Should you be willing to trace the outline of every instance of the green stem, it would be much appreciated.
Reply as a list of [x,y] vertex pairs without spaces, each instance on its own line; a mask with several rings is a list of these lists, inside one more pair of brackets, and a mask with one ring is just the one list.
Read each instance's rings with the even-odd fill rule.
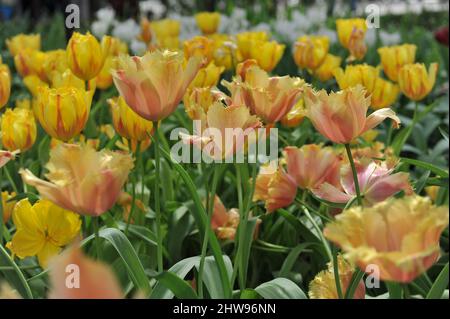
[[[20,163],[20,167],[23,169],[25,169],[24,162],[24,155],[22,154],[21,153],[19,157]],[[27,193],[27,185],[24,181],[23,183],[23,192],[26,193]]]
[[10,183],[11,185],[11,186],[16,194],[20,194],[19,193],[17,186],[11,176],[7,167],[7,165],[3,166],[6,177]]
[[343,294],[342,290],[340,277],[339,272],[337,256],[337,249],[333,249],[333,269],[335,281],[336,288],[339,299],[343,299]]
[[[129,215],[128,217],[126,226],[125,231],[125,235],[128,235],[129,226],[131,222],[136,205],[136,181],[137,177],[135,173],[132,179],[132,201]],[[140,148],[141,144],[142,143],[138,142],[135,155],[136,161],[137,161],[140,155]]]
[[361,196],[360,189],[357,172],[349,144],[347,143],[345,146],[348,158],[351,166],[354,182],[355,186],[355,190],[357,198],[358,205],[362,206],[362,200]]
[[353,299],[354,294],[360,282],[364,275],[364,272],[357,267],[356,268],[353,274],[350,282],[345,293],[344,299]]
[[155,153],[155,187],[154,187],[156,223],[157,233],[157,266],[158,272],[163,272],[163,254],[162,239],[161,220],[160,197],[159,187],[160,177],[160,157],[159,140],[158,127],[158,123],[156,120],[153,124],[155,129],[154,133]]
[[95,243],[94,243],[96,251],[96,255],[97,259],[100,259],[101,257],[100,237],[99,234],[99,218],[101,217],[96,216],[94,217],[92,217],[92,222],[94,230],[95,236]]
[[[4,219],[3,202],[3,198],[1,186],[0,184],[0,245],[3,245],[3,234],[4,222],[3,217]],[[0,168],[0,180],[1,182],[3,177],[2,175],[3,169]]]
[[215,196],[218,182],[219,174],[219,170],[220,164],[216,164],[213,169],[214,169],[212,185],[210,194],[207,193],[207,224],[205,228],[205,233],[202,246],[201,255],[198,274],[198,285],[199,297],[203,299],[203,281],[202,283],[203,278],[204,266],[208,245],[209,245],[208,240],[210,235],[211,229],[211,222],[215,200]]
[[[231,287],[233,287],[237,276],[240,260],[240,245],[241,247],[240,238],[240,230],[242,226],[242,224],[240,224],[238,230],[239,232],[237,240],[235,243],[236,251],[235,259],[231,282]],[[238,202],[239,212],[243,212],[243,202],[242,189],[241,172],[240,167],[238,163],[235,164],[236,174],[236,184],[238,196]]]

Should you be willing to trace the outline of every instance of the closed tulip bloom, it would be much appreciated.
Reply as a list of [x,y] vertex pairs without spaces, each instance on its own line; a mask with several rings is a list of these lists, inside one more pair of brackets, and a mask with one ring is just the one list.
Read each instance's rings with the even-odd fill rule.
[[225,67],[221,66],[217,66],[214,62],[210,62],[207,66],[200,69],[194,79],[191,83],[189,87],[192,88],[209,87],[213,87],[217,85],[219,81],[221,74],[225,71]]
[[336,25],[339,42],[340,42],[342,46],[348,49],[351,55],[350,60],[363,58],[367,50],[364,40],[365,34],[367,30],[367,27],[365,19],[359,18],[353,19],[336,19]]
[[220,14],[217,12],[200,12],[195,15],[195,19],[198,27],[201,31],[203,34],[207,35],[216,33],[220,23]]
[[[330,261],[327,265],[327,269],[317,274],[314,279],[310,282],[308,294],[311,299],[339,299],[339,295],[337,290],[333,263]],[[339,254],[337,257],[337,262],[339,274],[340,285],[344,296],[349,286],[355,270],[353,266]],[[361,279],[357,287],[353,296],[353,299],[365,299],[365,288],[364,281]]]
[[84,35],[75,31],[69,41],[66,48],[68,65],[73,73],[78,77],[86,81],[94,78],[102,69],[106,56],[106,52],[102,48],[100,44],[96,38],[88,32],[88,33]]
[[196,87],[191,90],[187,91],[183,100],[183,101],[187,115],[193,120],[199,120],[206,121],[206,115],[211,105],[220,100],[223,96],[222,92],[221,92],[216,89],[208,87]]
[[67,55],[65,50],[59,49],[45,52],[46,56],[44,61],[43,68],[47,79],[50,80],[53,78],[54,73],[62,73],[69,68],[67,61]]
[[127,44],[120,39],[116,37],[108,36],[103,36],[101,41],[101,45],[102,51],[107,56],[118,56],[121,54],[127,54],[128,52],[128,48]]
[[12,200],[16,195],[17,194],[15,192],[9,193],[5,191],[0,193],[0,200],[2,201],[3,217],[3,221],[4,223],[8,222],[12,214],[14,208],[17,202],[18,201]]
[[250,50],[250,58],[256,60],[261,68],[270,73],[276,66],[282,57],[285,49],[285,44],[280,44],[275,41],[253,41]]
[[14,151],[10,151],[0,150],[0,168],[1,168],[5,165],[11,160],[14,160],[16,155],[21,151],[18,150]]
[[46,132],[52,137],[64,141],[68,141],[80,133],[87,121],[90,111],[93,94],[93,91],[87,91],[74,87],[67,87],[53,88],[39,87],[39,91],[34,108],[35,115]]
[[208,37],[214,41],[214,51],[213,58],[216,65],[225,67],[227,70],[231,70],[235,68],[237,62],[242,61],[242,56],[240,52],[237,47],[237,45],[232,37],[228,35],[224,34],[214,34]]
[[245,32],[239,33],[236,35],[237,43],[238,48],[244,60],[252,58],[251,49],[253,45],[254,42],[259,41],[265,42],[268,41],[269,37],[270,37],[268,33],[264,31],[248,31],[250,32]]
[[307,89],[304,97],[307,117],[309,118],[316,129],[324,136],[336,143],[348,143],[365,132],[375,127],[380,123],[387,118],[392,118],[394,127],[398,127],[400,120],[391,109],[385,108],[376,111],[367,116],[367,111],[370,105],[370,97],[366,97],[366,90],[360,85],[337,92],[332,92],[329,94],[324,90],[316,92],[311,89]]
[[[393,173],[394,168],[388,168],[385,163],[379,164],[374,162],[368,163],[355,163],[357,172],[358,181],[364,206],[371,206],[379,202],[383,201],[401,191],[404,191],[407,195],[411,195],[413,191],[409,181],[409,174],[405,172]],[[324,183],[318,188],[312,191],[316,196],[327,201],[335,203],[346,203],[355,198],[356,194],[354,182],[350,165],[343,165],[341,169],[341,174],[340,179],[341,189],[329,183]]]
[[153,123],[141,117],[132,110],[126,103],[123,98],[120,96],[117,98],[108,99],[108,103],[111,107],[113,124],[115,129],[117,133],[123,137],[136,141],[141,141],[145,140],[149,138],[148,134],[152,133],[153,127]]
[[[162,50],[179,51],[180,51],[180,39],[177,37],[165,37],[163,38],[159,38],[157,43],[158,43],[157,49],[158,48]],[[149,50],[152,51],[154,50]]]
[[336,68],[333,72],[340,89],[343,90],[355,86],[359,84],[363,86],[366,90],[367,94],[371,94],[375,87],[375,83],[379,76],[379,69],[375,67],[371,66],[367,64],[357,64],[355,65],[347,65],[345,71],[341,68]]
[[204,63],[207,64],[213,59],[214,44],[213,40],[203,36],[196,36],[192,38],[183,42],[184,54],[185,58],[188,59],[191,57],[198,57],[204,59]]
[[417,48],[416,45],[410,44],[405,44],[401,45],[398,45],[386,47],[382,47],[377,50],[380,57],[384,72],[391,81],[397,82],[400,70],[404,65],[409,64],[413,64],[415,61],[415,57]]
[[180,22],[176,20],[170,19],[162,19],[164,20],[153,21],[151,24],[152,29],[155,33],[156,36],[158,40],[160,40],[164,38],[178,38],[178,37],[180,33]]
[[438,63],[433,63],[429,65],[428,73],[424,64],[415,63],[417,64],[409,64],[404,66],[400,69],[398,81],[399,86],[402,93],[412,100],[417,101],[421,100],[429,94],[433,88],[435,83],[438,67]]
[[436,262],[440,254],[439,240],[442,231],[447,227],[449,222],[448,207],[441,206],[437,207],[432,204],[430,199],[418,196],[410,196],[399,199],[392,199],[378,204],[370,208],[358,206],[347,210],[337,216],[335,221],[327,225],[324,231],[325,237],[338,245],[343,251],[346,258],[355,263],[363,270],[369,265],[374,265],[378,267],[381,280],[409,283],[426,271]]
[[375,82],[374,88],[371,95],[371,107],[376,110],[379,109],[389,107],[397,100],[400,90],[398,85],[391,82],[378,77]]
[[297,191],[297,186],[293,177],[286,173],[282,166],[275,170],[269,164],[265,166],[262,166],[255,182],[255,192],[253,196],[253,201],[257,201],[260,200],[265,202],[265,207],[268,213],[275,211],[280,208],[286,207],[294,202]]
[[327,182],[333,185],[339,185],[339,173],[341,161],[341,157],[332,147],[323,147],[313,144],[308,144],[299,148],[290,146],[284,149],[284,156],[286,160],[287,170],[288,174],[293,177],[297,185],[302,189],[312,190],[317,188],[322,184]]
[[1,118],[2,145],[9,151],[14,151],[19,150],[23,152],[31,148],[36,140],[37,129],[35,120],[31,110],[19,108],[20,109],[7,109]]
[[304,105],[304,101],[301,97],[297,102],[292,108],[280,121],[283,126],[292,128],[298,126],[302,123],[305,116]]
[[25,76],[23,80],[24,84],[33,97],[37,96],[39,91],[39,87],[48,87],[49,85],[45,82],[40,79],[37,75],[27,75],[29,76]]
[[306,36],[306,35],[297,39],[297,40],[294,46],[294,60],[298,67],[303,68],[309,69],[313,70],[319,67],[324,61],[328,53],[329,47],[329,38],[325,36]]
[[214,204],[213,213],[211,219],[211,227],[216,233],[219,239],[228,239],[233,240],[235,237],[236,231],[238,227],[240,219],[240,215],[238,210],[234,208],[227,210],[218,196],[216,195],[214,200]]
[[[123,299],[124,295],[120,288],[120,284],[112,269],[107,265],[89,258],[85,256],[80,248],[73,245],[50,261],[49,276],[51,287],[48,297],[50,299]],[[77,265],[78,269],[80,286],[75,289],[65,283],[68,278],[67,268],[72,265]]]
[[280,76],[271,77],[263,70],[257,66],[253,66],[248,68],[245,74],[245,81],[241,81],[240,77],[236,78],[231,82],[223,81],[223,85],[226,86],[231,93],[232,97],[236,104],[243,104],[249,107],[251,113],[256,115],[262,119],[265,123],[271,124],[279,121],[290,111],[300,98],[306,82],[299,78],[286,76],[278,77]]
[[20,173],[25,183],[36,187],[42,197],[50,200],[59,206],[82,215],[98,216],[104,213],[113,206],[121,192],[130,171],[133,167],[133,160],[130,155],[105,149],[98,152],[88,145],[61,144],[50,151],[50,159],[46,166],[48,172],[45,176],[49,181],[41,180],[28,170],[21,170]]
[[102,90],[108,89],[113,84],[113,80],[111,72],[111,70],[115,68],[116,63],[114,59],[116,59],[115,58],[111,56],[107,56],[104,63],[102,68],[95,78],[95,83],[96,87]]
[[16,56],[19,52],[21,50],[28,48],[34,50],[40,50],[41,48],[41,41],[40,34],[31,34],[27,35],[23,34],[20,34],[6,40],[6,43],[11,56]]
[[156,51],[147,54],[142,57],[138,57],[120,56],[118,60],[118,69],[113,70],[113,80],[119,92],[130,107],[141,116],[150,121],[158,121],[163,119],[170,115],[178,105],[190,83],[195,77],[202,64],[201,59],[194,57],[189,59],[185,64],[181,53],[168,51]]
[[76,214],[57,206],[53,203],[47,200],[43,200],[37,201],[33,206],[26,198],[17,203],[14,209],[12,218],[16,229],[11,241],[7,245],[13,254],[21,258],[33,256],[37,256],[39,263],[42,268],[46,268],[50,259],[59,253],[64,245],[68,245],[79,234],[81,226],[81,218]]
[[192,144],[202,150],[209,158],[217,160],[226,159],[239,152],[245,152],[248,145],[256,141],[257,135],[253,136],[254,140],[252,139],[251,132],[262,125],[256,116],[250,114],[249,109],[244,105],[233,105],[225,107],[221,102],[215,102],[209,108],[206,115],[206,122],[200,124],[205,127],[196,128],[195,135],[190,135],[179,133],[185,144]]
[[[51,84],[53,88],[74,87],[83,90],[85,89],[85,82],[81,79],[74,75],[70,69],[67,69],[63,72],[54,73],[52,78],[51,80]],[[88,86],[92,88],[93,80],[92,80],[88,82]]]
[[0,64],[0,109],[4,107],[9,99],[10,95],[11,87],[11,79],[10,72],[8,66],[4,64]]
[[40,51],[28,49],[23,49],[18,52],[18,54],[14,57],[14,61],[16,69],[21,76],[24,77],[28,75],[35,75],[39,77],[43,81],[47,81],[46,73],[44,68],[44,64],[46,60],[46,53]]
[[317,78],[321,81],[324,82],[329,80],[333,78],[333,72],[335,69],[340,67],[342,60],[339,56],[336,56],[331,54],[327,54],[324,60],[320,66],[313,71],[313,76]]

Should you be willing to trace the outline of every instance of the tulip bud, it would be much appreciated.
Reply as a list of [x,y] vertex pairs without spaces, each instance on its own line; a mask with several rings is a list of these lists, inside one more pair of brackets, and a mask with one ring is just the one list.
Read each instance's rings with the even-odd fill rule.
[[350,60],[357,59],[359,60],[363,58],[367,50],[364,40],[365,34],[367,30],[367,27],[365,19],[358,18],[354,19],[336,19],[336,26],[339,40],[342,46],[348,49],[351,55]]
[[19,34],[7,40],[6,41],[6,42],[8,49],[10,53],[13,57],[18,54],[21,50],[28,48],[32,50],[40,50],[41,46],[41,43],[40,34],[31,34],[27,35],[23,34]]
[[189,40],[184,41],[183,45],[184,49],[184,55],[186,59],[196,56],[201,58],[205,60],[204,63],[208,63],[212,60],[213,54],[213,42],[211,39],[201,36],[196,36]]
[[207,35],[212,34],[217,32],[218,27],[220,23],[220,14],[217,12],[201,12],[197,14],[196,13],[195,18],[198,27],[201,31],[203,34]]
[[409,64],[404,66],[400,69],[398,81],[400,89],[406,96],[412,100],[417,101],[421,100],[428,95],[431,91],[435,83],[438,67],[438,63],[433,63],[429,66],[429,70],[427,71],[424,64],[415,63],[417,64]]
[[294,53],[294,59],[296,64],[301,68],[305,68],[313,70],[317,68],[322,64],[328,53],[329,45],[329,38],[325,36],[303,36],[299,38],[295,44]]
[[328,53],[326,57],[320,66],[313,71],[313,75],[321,81],[324,82],[329,80],[333,78],[333,71],[340,66],[342,59],[338,56],[333,55]]
[[7,109],[1,119],[2,144],[7,150],[12,151],[19,150],[23,152],[31,148],[36,140],[37,129],[35,120],[32,111],[24,108],[18,108],[14,109]]
[[5,106],[5,105],[9,99],[10,95],[11,85],[11,79],[10,72],[8,66],[4,64],[0,64],[0,109]]
[[277,43],[276,41],[254,41],[251,47],[250,52],[250,58],[255,59],[260,67],[266,71],[271,72],[276,66],[282,57],[285,49],[285,45]]
[[381,62],[384,72],[389,79],[395,82],[399,81],[398,80],[398,75],[400,70],[403,66],[407,64],[411,64],[415,62],[415,56],[417,48],[415,45],[409,44],[404,44],[402,45],[393,46],[387,47],[382,47],[377,50],[380,56]]

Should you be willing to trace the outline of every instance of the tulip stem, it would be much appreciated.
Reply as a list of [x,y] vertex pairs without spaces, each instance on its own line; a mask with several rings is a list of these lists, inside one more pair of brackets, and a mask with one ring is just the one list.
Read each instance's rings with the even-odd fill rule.
[[213,166],[213,179],[210,193],[206,192],[207,200],[207,224],[205,228],[205,232],[202,245],[201,255],[198,273],[197,281],[197,285],[200,298],[203,298],[203,284],[202,280],[203,278],[204,266],[207,250],[208,245],[208,241],[211,229],[211,222],[214,206],[215,201],[215,197],[218,181],[220,164],[218,164]]
[[[20,154],[19,159],[20,163],[20,167],[23,169],[25,169],[24,162],[24,155],[22,154]],[[23,183],[23,192],[26,193],[27,193],[27,185],[24,181]]]
[[351,166],[354,182],[355,186],[355,190],[357,198],[358,205],[362,206],[362,202],[359,184],[357,172],[349,144],[347,143],[345,146],[348,158]]
[[[132,180],[132,201],[129,216],[128,214],[127,222],[125,230],[125,234],[128,235],[128,232],[129,226],[132,220],[133,214],[135,210],[136,206],[136,181],[138,177],[135,173]],[[140,148],[141,144],[139,141],[137,144],[135,155],[136,160],[137,162],[140,155]]]
[[17,186],[11,176],[7,167],[7,165],[3,166],[6,177],[10,183],[13,190],[16,194],[17,194],[21,193],[19,192]]
[[[3,197],[1,187],[0,188],[0,245],[3,245],[3,236],[4,220],[3,222],[4,217],[3,202]],[[1,181],[3,177],[2,174],[3,170],[4,169],[0,168],[0,181]]]
[[343,295],[340,277],[339,272],[337,255],[338,253],[336,248],[333,248],[333,270],[335,281],[336,288],[338,296],[339,299],[343,299],[344,295]]
[[160,179],[160,159],[159,142],[158,121],[154,121],[153,126],[155,129],[154,133],[155,153],[155,187],[154,187],[156,223],[157,231],[157,268],[158,272],[163,272],[163,258],[162,241],[161,220],[160,197],[159,187]]
[[97,217],[92,217],[92,224],[94,229],[95,237],[95,243],[96,255],[97,259],[100,259],[101,255],[100,239],[99,232],[99,218],[101,217],[95,216]]

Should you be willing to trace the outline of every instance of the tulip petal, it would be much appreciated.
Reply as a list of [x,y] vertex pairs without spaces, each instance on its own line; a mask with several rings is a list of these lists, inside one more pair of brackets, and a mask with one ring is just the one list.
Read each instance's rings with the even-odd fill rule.
[[389,108],[382,108],[372,113],[368,116],[366,120],[365,125],[361,134],[371,129],[372,129],[378,125],[387,118],[389,118],[393,120],[393,124],[394,128],[398,128],[400,123],[400,120],[393,110]]
[[312,190],[313,194],[317,197],[330,202],[335,203],[346,203],[351,200],[354,196],[345,193],[334,186],[328,183],[323,183],[319,188]]

